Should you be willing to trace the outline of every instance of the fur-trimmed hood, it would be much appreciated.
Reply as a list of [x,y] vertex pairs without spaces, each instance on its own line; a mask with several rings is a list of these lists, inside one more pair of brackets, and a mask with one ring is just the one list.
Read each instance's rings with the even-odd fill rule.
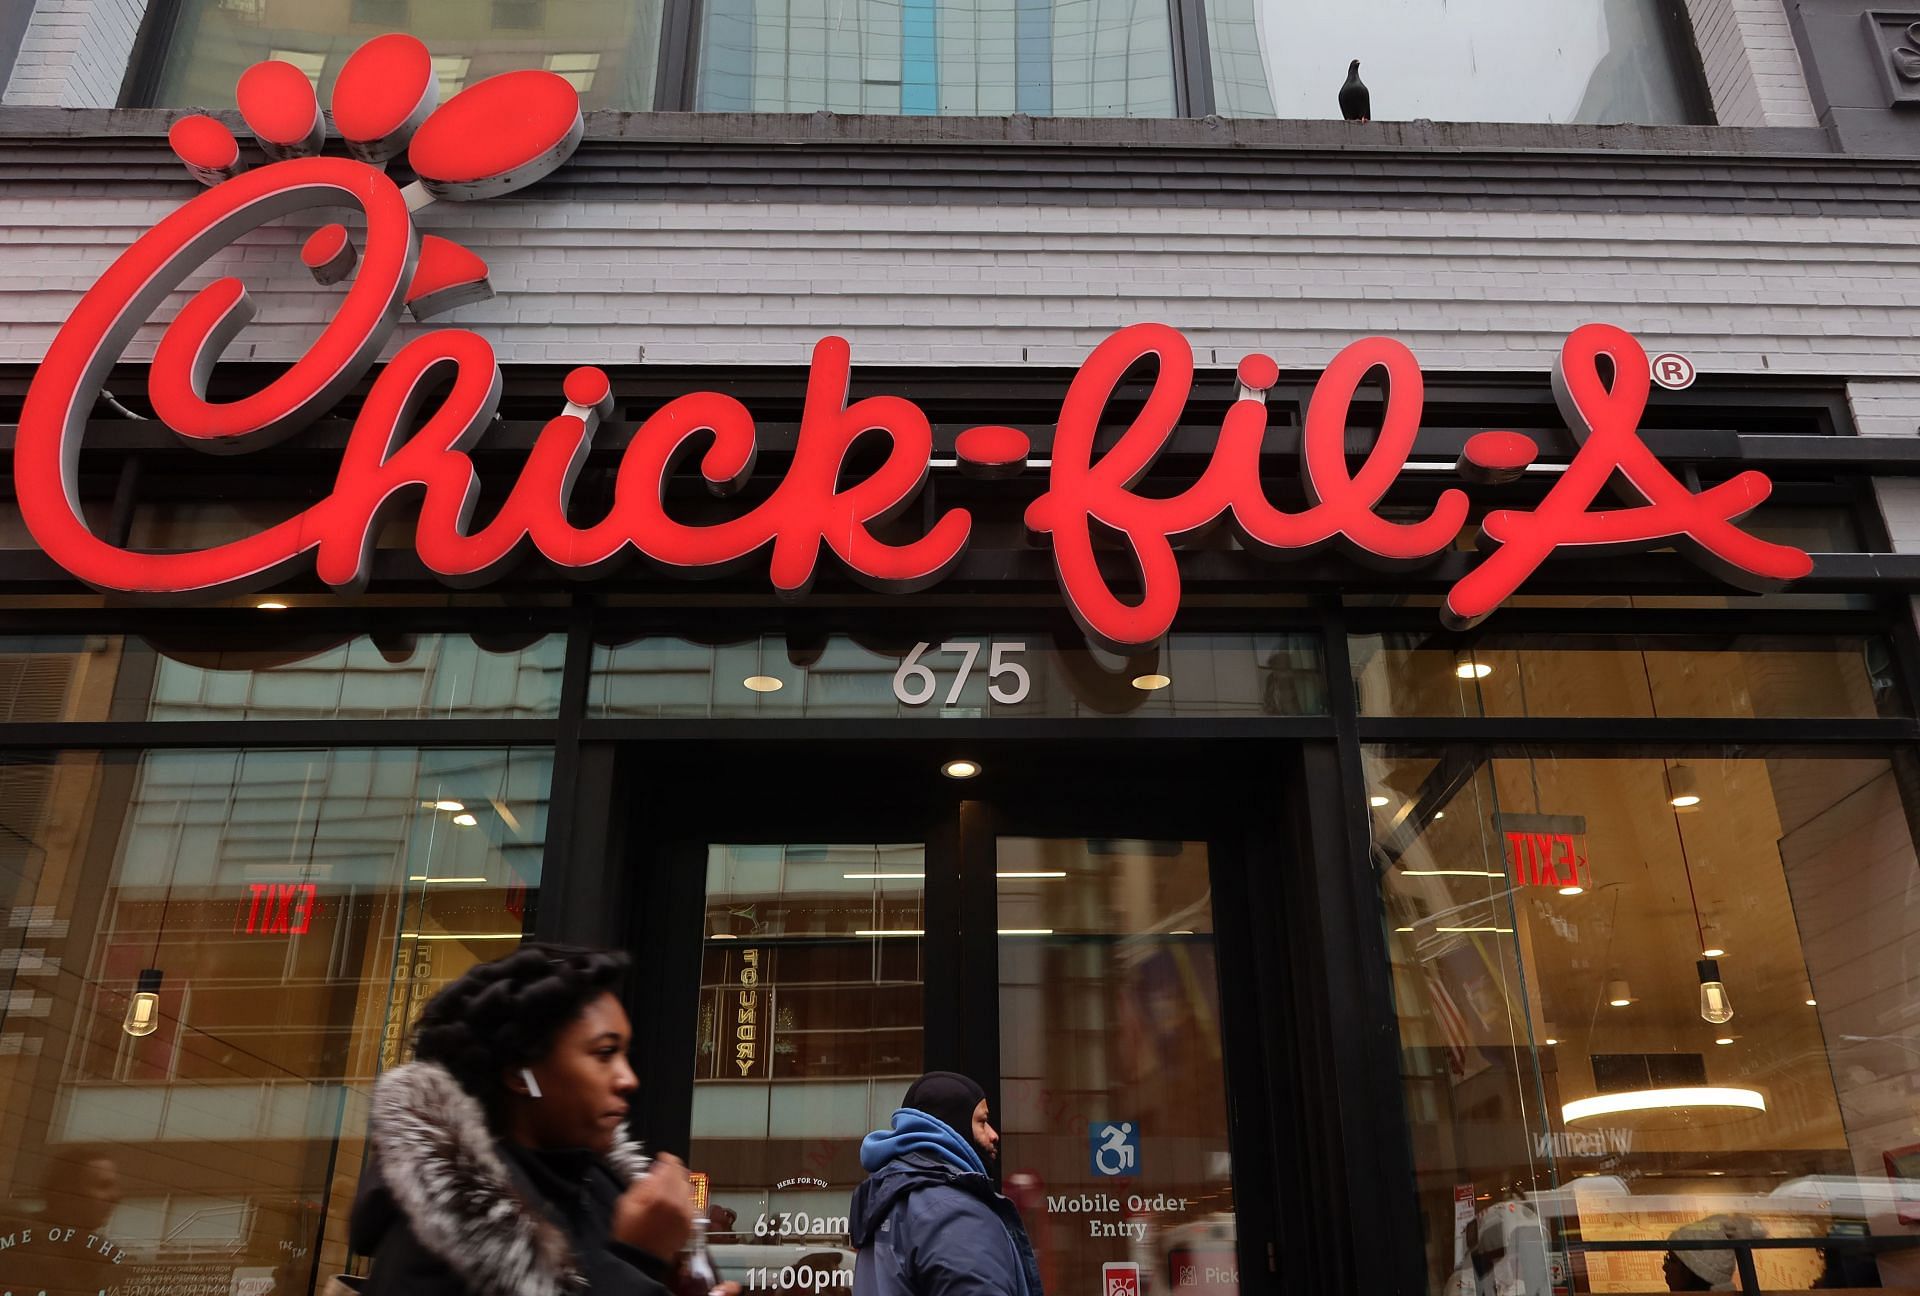
[[[499,1152],[480,1103],[440,1065],[416,1061],[385,1073],[375,1085],[369,1132],[371,1158],[352,1212],[353,1249],[370,1254],[400,1215],[421,1247],[447,1266],[475,1296],[560,1296],[577,1286],[578,1268],[567,1236],[528,1197]],[[606,1163],[620,1181],[628,1182],[645,1171],[649,1160],[622,1126]]]

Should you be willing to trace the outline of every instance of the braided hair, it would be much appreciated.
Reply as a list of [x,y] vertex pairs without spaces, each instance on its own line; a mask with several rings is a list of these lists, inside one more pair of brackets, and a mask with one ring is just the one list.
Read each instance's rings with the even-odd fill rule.
[[415,1058],[443,1066],[465,1090],[479,1099],[490,1120],[499,1120],[507,1095],[501,1072],[530,1065],[545,1056],[557,1035],[589,1004],[618,985],[630,965],[626,953],[529,942],[503,958],[476,965],[437,992],[426,1005],[419,1020],[415,1040]]

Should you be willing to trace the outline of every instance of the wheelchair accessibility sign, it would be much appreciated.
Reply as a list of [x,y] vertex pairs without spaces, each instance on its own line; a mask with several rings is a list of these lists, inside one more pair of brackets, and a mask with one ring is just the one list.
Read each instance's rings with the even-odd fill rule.
[[1140,1132],[1138,1123],[1131,1120],[1092,1124],[1089,1131],[1091,1168],[1095,1175],[1103,1177],[1139,1176],[1140,1172],[1139,1144]]

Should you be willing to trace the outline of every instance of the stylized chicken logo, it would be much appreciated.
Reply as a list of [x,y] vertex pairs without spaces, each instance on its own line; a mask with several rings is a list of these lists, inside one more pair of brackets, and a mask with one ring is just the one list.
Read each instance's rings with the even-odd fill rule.
[[[569,157],[583,136],[583,122],[575,89],[556,73],[535,70],[511,72],[484,80],[439,107],[439,87],[426,46],[410,35],[394,34],[369,40],[346,61],[335,83],[333,118],[351,157],[381,173],[402,152],[418,179],[397,193],[414,216],[436,200],[465,201],[506,194],[545,176]],[[241,76],[235,92],[241,114],[263,151],[276,165],[323,154],[328,125],[307,75],[286,61],[256,63]],[[483,260],[456,242],[424,234],[403,298],[416,320],[493,295]],[[211,187],[231,182],[244,171],[237,140],[222,122],[201,113],[177,121],[169,132],[170,145],[196,179]],[[314,232],[303,247],[303,259],[321,285],[339,283],[353,273],[360,258],[346,226],[332,222]]]

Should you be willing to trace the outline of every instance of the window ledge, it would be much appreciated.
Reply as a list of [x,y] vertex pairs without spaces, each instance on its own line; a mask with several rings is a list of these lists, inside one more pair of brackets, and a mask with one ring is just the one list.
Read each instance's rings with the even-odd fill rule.
[[[1063,146],[1274,151],[1482,152],[1486,151],[1587,152],[1703,155],[1836,155],[1837,148],[1825,130],[1814,127],[1743,128],[1693,125],[1662,126],[1388,121],[1357,123],[1324,120],[1037,118],[1017,114],[1009,117],[908,117],[829,114],[675,113],[597,111],[586,114],[586,143],[625,142],[652,144],[806,144]],[[181,109],[76,109],[0,105],[0,140],[162,137]],[[237,113],[216,113],[239,127]]]

